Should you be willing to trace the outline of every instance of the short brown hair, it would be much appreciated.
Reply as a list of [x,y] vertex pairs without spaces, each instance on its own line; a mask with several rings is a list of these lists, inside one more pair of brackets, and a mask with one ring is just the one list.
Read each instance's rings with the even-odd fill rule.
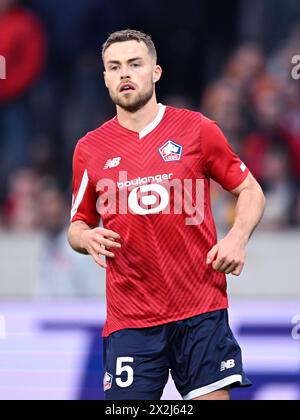
[[134,30],[130,29],[126,29],[112,33],[102,46],[102,57],[104,62],[104,55],[106,51],[112,44],[121,42],[132,41],[143,42],[147,46],[149,53],[154,59],[156,64],[157,60],[157,53],[156,48],[152,39],[150,36],[141,31]]

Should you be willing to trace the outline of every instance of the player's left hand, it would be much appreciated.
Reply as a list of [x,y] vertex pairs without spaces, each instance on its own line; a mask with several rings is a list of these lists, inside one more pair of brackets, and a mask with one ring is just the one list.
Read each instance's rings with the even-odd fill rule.
[[235,276],[240,276],[243,270],[245,264],[246,250],[246,243],[237,236],[229,235],[212,248],[212,249],[207,256],[207,265],[212,264],[213,269],[219,272],[227,274],[231,274]]

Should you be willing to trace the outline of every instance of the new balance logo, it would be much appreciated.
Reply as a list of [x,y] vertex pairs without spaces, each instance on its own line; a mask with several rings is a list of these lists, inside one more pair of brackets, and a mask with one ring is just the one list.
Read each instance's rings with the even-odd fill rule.
[[225,361],[221,363],[221,367],[220,371],[223,372],[223,371],[231,369],[235,367],[235,360],[232,359],[232,360]]
[[117,158],[111,159],[107,161],[104,167],[104,170],[111,169],[119,166],[121,162],[121,158],[119,157]]

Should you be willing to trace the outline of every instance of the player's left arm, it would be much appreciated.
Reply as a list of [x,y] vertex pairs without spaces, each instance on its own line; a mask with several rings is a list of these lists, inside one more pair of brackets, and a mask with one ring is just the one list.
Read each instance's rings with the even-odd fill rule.
[[235,189],[230,192],[237,197],[236,211],[234,224],[227,236],[211,249],[207,257],[207,264],[212,264],[213,268],[217,271],[228,274],[232,274],[236,276],[240,276],[244,268],[247,244],[251,236],[261,220],[264,213],[266,202],[264,194],[260,186],[251,173],[249,173],[246,179]]

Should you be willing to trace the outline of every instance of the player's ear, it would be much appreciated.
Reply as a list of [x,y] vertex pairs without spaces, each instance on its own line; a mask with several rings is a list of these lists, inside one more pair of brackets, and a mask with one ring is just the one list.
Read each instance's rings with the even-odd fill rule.
[[153,82],[156,83],[161,79],[162,74],[162,70],[161,66],[157,65],[154,67],[153,76]]

